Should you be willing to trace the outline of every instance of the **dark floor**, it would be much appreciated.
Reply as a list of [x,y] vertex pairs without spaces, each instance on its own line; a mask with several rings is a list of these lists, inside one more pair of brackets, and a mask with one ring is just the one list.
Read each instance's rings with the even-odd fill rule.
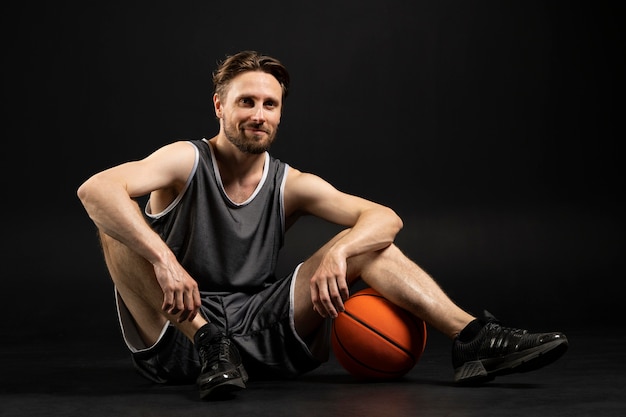
[[84,339],[80,343],[58,337],[45,344],[22,342],[0,345],[0,416],[186,416],[423,416],[599,416],[625,416],[626,412],[626,362],[625,358],[626,338],[622,329],[613,328],[597,329],[564,329],[570,341],[570,349],[558,362],[535,372],[502,377],[480,388],[457,387],[451,384],[452,373],[449,358],[449,342],[438,333],[430,332],[426,351],[417,365],[402,381],[366,383],[354,381],[334,359],[314,372],[294,381],[260,381],[250,383],[247,390],[238,392],[232,399],[216,402],[201,402],[194,386],[155,386],[145,381],[133,371],[120,339],[115,337]]

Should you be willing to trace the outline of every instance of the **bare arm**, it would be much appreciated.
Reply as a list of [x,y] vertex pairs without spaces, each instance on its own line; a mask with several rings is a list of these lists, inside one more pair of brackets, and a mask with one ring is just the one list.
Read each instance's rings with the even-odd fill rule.
[[176,142],[160,149],[142,160],[125,163],[93,175],[79,187],[77,193],[89,216],[101,232],[107,234],[125,244],[153,265],[156,277],[164,292],[163,309],[173,314],[182,313],[179,319],[193,320],[200,304],[196,282],[186,273],[164,241],[150,228],[137,208],[133,198],[151,193],[157,201],[176,194],[183,186],[193,166],[195,154],[192,146],[188,143]]
[[346,278],[348,258],[384,249],[392,243],[404,224],[394,211],[387,207],[350,194],[343,193],[319,177],[291,169],[286,185],[285,194],[286,215],[309,214],[349,228],[348,232],[343,234],[325,254],[317,270],[311,279],[311,295],[314,308],[323,316],[336,316],[339,311],[343,311],[343,302],[349,295],[348,283]]

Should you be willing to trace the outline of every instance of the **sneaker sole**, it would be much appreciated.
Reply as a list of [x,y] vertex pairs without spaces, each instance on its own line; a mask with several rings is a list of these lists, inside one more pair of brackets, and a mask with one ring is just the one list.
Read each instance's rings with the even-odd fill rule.
[[565,353],[568,347],[568,343],[565,338],[546,343],[535,348],[511,354],[502,358],[488,359],[467,362],[455,370],[455,382],[461,385],[476,385],[491,381],[497,376],[527,372],[541,368],[555,361]]
[[238,391],[246,388],[246,383],[248,379],[248,376],[242,364],[237,369],[238,372],[230,375],[224,375],[220,382],[216,382],[216,379],[205,382],[198,382],[200,397],[201,400],[210,399],[218,399],[226,396],[235,391]]

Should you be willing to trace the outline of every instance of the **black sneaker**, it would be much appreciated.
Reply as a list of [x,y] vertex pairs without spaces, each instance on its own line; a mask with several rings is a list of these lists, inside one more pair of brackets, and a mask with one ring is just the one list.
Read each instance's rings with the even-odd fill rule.
[[208,340],[199,340],[197,344],[201,365],[201,372],[197,380],[201,399],[206,399],[210,397],[220,397],[233,391],[246,388],[246,384],[248,377],[237,348],[233,345],[228,337],[222,332],[217,332]]
[[472,340],[463,340],[463,332],[453,341],[452,356],[453,367],[455,372],[454,380],[459,384],[474,385],[483,383],[492,380],[497,376],[532,371],[548,365],[562,356],[568,348],[568,341],[565,335],[559,332],[545,333],[529,333],[525,330],[505,327],[501,326],[497,320],[486,312],[486,317],[474,321],[467,326],[483,326]]

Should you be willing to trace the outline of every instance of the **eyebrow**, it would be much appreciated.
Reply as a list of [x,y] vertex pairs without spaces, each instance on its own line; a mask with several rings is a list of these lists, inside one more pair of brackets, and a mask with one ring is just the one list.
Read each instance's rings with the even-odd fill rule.
[[249,93],[243,93],[236,96],[235,95],[235,100],[239,100],[241,99],[248,98],[256,100],[271,101],[275,103],[281,103],[281,102],[280,98],[276,98],[275,96],[266,96],[263,98],[260,96],[255,94]]

